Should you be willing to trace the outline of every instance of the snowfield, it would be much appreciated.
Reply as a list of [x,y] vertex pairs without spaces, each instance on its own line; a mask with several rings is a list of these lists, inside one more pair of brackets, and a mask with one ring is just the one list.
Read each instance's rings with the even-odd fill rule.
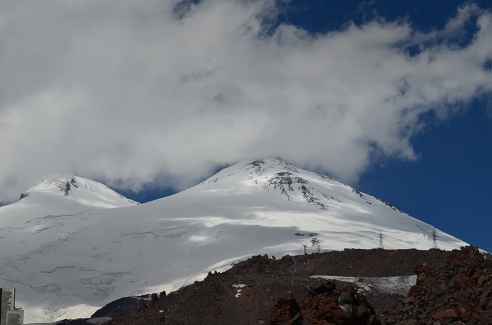
[[[233,263],[252,255],[265,254],[280,256],[287,254],[302,254],[306,244],[309,254],[318,250],[310,243],[314,237],[319,240],[321,251],[349,248],[375,248],[379,246],[379,233],[383,235],[383,246],[388,249],[428,249],[433,246],[432,233],[433,227],[412,217],[381,201],[328,177],[302,170],[275,159],[242,162],[223,170],[201,184],[175,195],[141,205],[125,198],[101,184],[84,178],[58,175],[46,178],[23,194],[24,198],[13,204],[0,208],[0,286],[17,288],[17,305],[25,310],[26,322],[47,322],[65,318],[88,317],[98,308],[120,297],[165,290],[170,291],[204,277],[209,270],[225,270]],[[463,241],[437,230],[439,248],[449,250],[466,245]]]
[[354,283],[359,289],[363,293],[367,295],[375,294],[375,290],[378,294],[397,295],[402,297],[406,297],[411,287],[415,285],[417,280],[417,275],[407,276],[383,277],[343,277],[337,276],[315,275],[311,278],[320,278],[328,280],[336,280],[346,282]]

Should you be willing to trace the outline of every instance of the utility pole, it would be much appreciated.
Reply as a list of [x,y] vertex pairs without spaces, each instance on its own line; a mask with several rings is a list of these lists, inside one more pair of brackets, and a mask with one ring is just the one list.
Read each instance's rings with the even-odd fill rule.
[[306,252],[307,246],[308,245],[303,244],[304,250],[304,255],[307,255],[307,250]]
[[383,242],[383,235],[380,229],[379,236],[378,235],[379,239],[379,249],[384,249]]
[[296,264],[297,260],[294,256],[293,258],[293,264],[294,264],[292,269],[291,270],[292,279],[291,282],[293,288],[294,285],[294,277],[296,273],[297,269],[296,271]]

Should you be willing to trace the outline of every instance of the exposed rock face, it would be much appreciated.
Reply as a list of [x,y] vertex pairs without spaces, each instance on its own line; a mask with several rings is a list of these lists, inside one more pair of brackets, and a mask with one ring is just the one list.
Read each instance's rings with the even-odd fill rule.
[[269,325],[273,325],[296,324],[302,325],[303,323],[301,313],[301,309],[297,302],[292,293],[280,295],[276,298],[275,304],[272,310],[268,323]]
[[[350,319],[352,314],[350,302],[344,303],[346,302],[344,297],[350,296],[350,290],[343,292],[337,289],[333,282],[328,282],[328,284],[312,289],[305,298],[302,304],[302,315],[305,317],[309,324],[351,324]],[[340,297],[343,302],[342,305],[339,305]]]
[[431,268],[425,265],[416,266],[415,271],[418,276],[416,285],[410,289],[409,295],[394,306],[381,314],[382,324],[492,324],[492,261],[484,258],[477,248],[472,246],[453,251],[448,258],[446,266],[441,268]]
[[300,307],[292,295],[285,297],[281,296],[277,298],[276,303],[272,310],[268,325],[291,324],[299,324],[322,325],[327,324],[348,325],[352,324],[363,325],[373,325],[380,324],[376,317],[374,308],[368,303],[364,296],[358,294],[355,288],[349,286],[343,289],[338,289],[333,281],[329,281],[309,290]]
[[21,200],[29,196],[29,193],[28,192],[24,192],[20,194],[20,196],[19,200]]

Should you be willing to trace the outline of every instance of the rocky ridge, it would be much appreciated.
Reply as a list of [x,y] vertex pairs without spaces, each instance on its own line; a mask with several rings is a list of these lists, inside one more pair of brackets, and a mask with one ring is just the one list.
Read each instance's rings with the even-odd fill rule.
[[209,273],[204,281],[196,282],[169,294],[154,294],[152,299],[141,301],[138,309],[114,317],[107,323],[113,325],[166,324],[290,324],[326,324],[316,319],[328,319],[331,324],[378,324],[377,310],[402,297],[400,296],[379,296],[365,297],[355,284],[315,278],[314,275],[325,274],[345,276],[381,276],[412,275],[416,264],[425,263],[435,268],[444,265],[449,252],[437,250],[420,251],[416,250],[348,249],[343,251],[336,251],[295,256],[285,256],[278,259],[273,256],[259,255],[235,264],[232,268],[222,273]]
[[[150,299],[140,301],[138,309],[115,316],[107,325],[174,324],[266,324],[274,325],[287,324],[296,325],[347,324],[394,325],[492,324],[492,261],[489,255],[481,253],[474,247],[465,247],[450,253],[433,249],[428,251],[404,250],[397,251],[373,250],[349,250],[293,257],[285,256],[280,259],[266,256],[256,256],[239,263],[225,273],[210,273],[204,281],[194,283],[169,294],[153,294]],[[340,275],[384,275],[417,273],[417,282],[405,297],[392,296],[389,303],[378,304],[377,297],[366,297],[357,286],[351,283],[313,278],[312,274],[331,272],[337,268]],[[389,255],[398,268],[392,270],[382,263]],[[297,272],[292,272],[294,266]]]

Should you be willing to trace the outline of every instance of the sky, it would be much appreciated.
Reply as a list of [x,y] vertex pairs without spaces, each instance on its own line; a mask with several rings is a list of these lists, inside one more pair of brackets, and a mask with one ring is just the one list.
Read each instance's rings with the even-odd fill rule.
[[491,252],[492,202],[488,184],[492,184],[492,6],[490,1],[442,1],[436,0],[399,2],[390,0],[352,1],[301,0],[201,0],[81,1],[0,1],[0,202],[11,202],[46,173],[68,173],[99,180],[141,203],[186,189],[236,161],[266,157],[278,157],[301,168],[321,172],[394,204],[402,211]]

